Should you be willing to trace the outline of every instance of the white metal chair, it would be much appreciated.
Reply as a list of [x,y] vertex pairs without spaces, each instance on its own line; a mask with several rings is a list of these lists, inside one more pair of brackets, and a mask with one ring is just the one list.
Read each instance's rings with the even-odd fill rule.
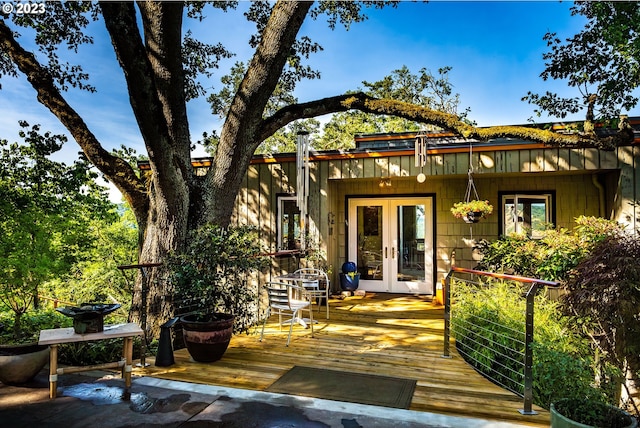
[[382,257],[381,253],[370,251],[364,251],[363,256],[367,270],[368,274],[374,279],[377,277],[381,276]]
[[[302,268],[295,271],[295,274],[316,276],[318,279],[301,280],[301,284],[309,293],[312,299],[318,299],[318,314],[323,298],[324,300],[326,308],[326,318],[329,319],[329,303],[328,303],[330,292],[330,284],[328,276],[323,270],[315,268]],[[324,283],[324,288],[322,288],[321,283]]]
[[[270,282],[265,285],[268,298],[268,306],[263,325],[260,340],[261,342],[264,335],[265,325],[272,314],[278,314],[280,329],[281,330],[283,324],[290,324],[289,332],[286,345],[289,345],[294,323],[298,323],[302,325],[306,328],[311,327],[311,334],[313,338],[313,315],[311,307],[311,297],[305,288],[296,284],[280,282]],[[301,315],[302,310],[308,309],[310,314],[310,319],[308,323]],[[282,316],[287,314],[292,318],[283,321]]]

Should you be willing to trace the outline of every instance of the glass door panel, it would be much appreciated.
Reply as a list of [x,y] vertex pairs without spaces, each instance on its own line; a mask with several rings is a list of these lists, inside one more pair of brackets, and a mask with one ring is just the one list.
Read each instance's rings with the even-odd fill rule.
[[383,210],[383,206],[357,206],[358,249],[357,262],[361,276],[361,280],[383,280],[384,268],[382,257]]
[[425,237],[424,233],[425,229],[425,205],[416,205],[414,206],[398,206],[398,222],[397,226],[398,234],[398,250],[401,256],[397,258],[397,281],[412,281],[425,279],[424,263]]
[[393,274],[391,280],[390,291],[400,293],[433,294],[433,280],[432,211],[430,198],[421,198],[419,199],[404,199],[390,200],[394,216],[391,234],[393,238],[392,242]]
[[356,263],[360,272],[359,289],[374,292],[389,292],[389,287],[388,273],[389,269],[385,255],[385,246],[389,239],[388,214],[388,201],[377,199],[354,198],[349,201],[348,214],[348,240],[349,244],[348,253],[348,260]]

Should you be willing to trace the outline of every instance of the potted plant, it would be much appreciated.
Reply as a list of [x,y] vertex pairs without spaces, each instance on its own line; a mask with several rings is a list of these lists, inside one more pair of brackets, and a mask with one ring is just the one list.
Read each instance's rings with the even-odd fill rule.
[[183,252],[170,255],[167,262],[170,281],[174,288],[174,305],[178,314],[182,314],[180,321],[185,344],[193,360],[201,362],[211,362],[220,359],[226,350],[234,332],[245,332],[257,321],[257,287],[253,287],[249,282],[251,273],[262,267],[267,259],[260,254],[265,254],[256,231],[249,227],[225,228],[214,225],[205,225],[192,232],[189,237],[187,247]]
[[577,398],[565,398],[552,403],[550,408],[551,416],[551,428],[587,428],[591,427],[606,428],[633,428],[637,427],[637,420],[626,412],[618,408],[599,401]]
[[451,209],[452,214],[457,218],[463,219],[466,223],[477,223],[480,219],[485,218],[493,212],[493,207],[488,200],[471,200],[455,203]]
[[357,269],[357,265],[353,262],[350,261],[343,264],[341,268],[340,279],[341,288],[345,291],[354,291],[358,288],[359,284],[360,273]]

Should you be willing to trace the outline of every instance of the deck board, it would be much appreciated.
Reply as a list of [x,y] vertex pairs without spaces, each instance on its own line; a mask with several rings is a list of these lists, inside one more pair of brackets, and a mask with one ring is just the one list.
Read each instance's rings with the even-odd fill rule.
[[452,345],[450,358],[442,358],[444,324],[442,307],[434,305],[428,297],[368,293],[365,297],[357,296],[342,299],[330,299],[330,320],[325,319],[324,307],[313,315],[317,321],[312,338],[310,330],[295,325],[289,348],[285,346],[289,327],[278,328],[276,316],[270,319],[266,326],[264,341],[259,341],[260,327],[249,333],[234,336],[224,357],[215,363],[199,363],[191,361],[185,348],[174,352],[176,363],[170,367],[154,367],[152,358],[148,358],[151,366],[135,369],[135,374],[173,380],[263,391],[294,365],[306,365],[340,370],[416,379],[417,383],[409,410],[479,418],[538,426],[549,426],[549,411],[533,406],[538,415],[522,415],[517,411],[523,407],[523,399],[492,383],[480,375],[459,356]]

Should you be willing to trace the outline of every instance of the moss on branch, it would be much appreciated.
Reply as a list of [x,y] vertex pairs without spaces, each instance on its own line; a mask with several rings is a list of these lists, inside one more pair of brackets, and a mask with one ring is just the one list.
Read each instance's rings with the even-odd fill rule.
[[484,141],[497,138],[515,138],[542,143],[550,146],[561,147],[595,147],[607,150],[612,149],[619,145],[633,141],[633,130],[624,129],[614,136],[601,138],[593,133],[560,133],[548,130],[524,126],[498,126],[483,128],[474,127],[464,122],[457,116],[428,108],[398,101],[385,99],[376,99],[363,94],[355,94],[344,99],[341,104],[347,109],[355,109],[374,114],[380,114],[397,116],[418,122],[437,126],[466,138],[472,138]]

